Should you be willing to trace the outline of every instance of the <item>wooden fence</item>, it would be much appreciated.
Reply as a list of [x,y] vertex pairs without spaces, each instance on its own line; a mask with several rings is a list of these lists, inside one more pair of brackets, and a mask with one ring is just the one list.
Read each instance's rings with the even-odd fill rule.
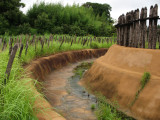
[[[149,17],[147,17],[147,9],[146,7],[141,9],[141,11],[138,9],[134,11],[128,12],[126,15],[122,14],[118,19],[118,24],[116,25],[117,31],[117,44],[123,46],[130,47],[143,48],[156,49],[156,45],[159,41],[159,43],[160,44],[160,29],[156,29],[158,28],[157,25],[159,19],[160,19],[158,15],[158,6],[157,3],[154,7],[152,6],[151,5],[150,10]],[[147,20],[149,20],[149,24],[147,24]],[[159,44],[159,48],[160,48],[160,46]]]
[[[86,37],[68,36],[64,35],[62,36],[52,35],[52,33],[49,37],[43,36],[39,36],[33,35],[33,36],[26,34],[28,35],[21,35],[16,37],[12,37],[4,36],[1,38],[0,39],[0,53],[6,50],[8,51],[9,55],[9,59],[5,74],[6,74],[3,85],[6,85],[9,78],[13,62],[17,52],[18,52],[18,57],[20,60],[22,53],[22,52],[26,54],[24,55],[28,55],[28,51],[32,46],[32,50],[34,47],[34,51],[38,53],[38,51],[44,52],[43,51],[45,47],[50,48],[48,47],[52,48],[56,46],[58,46],[59,49],[63,49],[63,44],[66,43],[70,45],[68,46],[72,47],[73,44],[76,44],[85,48],[87,46],[91,46],[92,42],[95,42],[103,44],[112,44],[116,43],[116,38],[114,37],[92,37],[84,36]],[[41,49],[38,49],[38,45],[39,47]]]

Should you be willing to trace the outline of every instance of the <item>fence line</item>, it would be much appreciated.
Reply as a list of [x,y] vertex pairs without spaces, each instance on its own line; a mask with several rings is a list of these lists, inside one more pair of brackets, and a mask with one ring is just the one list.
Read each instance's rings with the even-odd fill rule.
[[[159,19],[160,19],[158,15],[158,6],[157,4],[153,7],[152,5],[150,8],[150,13],[148,18],[147,15],[147,9],[146,7],[141,9],[141,11],[138,9],[134,11],[128,12],[126,15],[122,14],[118,19],[118,24],[116,25],[117,31],[117,44],[119,45],[128,47],[145,48],[147,47],[147,44],[145,43],[148,43],[148,48],[151,49],[156,49],[156,45],[157,41],[160,42],[159,38],[160,30],[157,29],[157,24]],[[147,20],[149,20],[149,25],[147,28]]]

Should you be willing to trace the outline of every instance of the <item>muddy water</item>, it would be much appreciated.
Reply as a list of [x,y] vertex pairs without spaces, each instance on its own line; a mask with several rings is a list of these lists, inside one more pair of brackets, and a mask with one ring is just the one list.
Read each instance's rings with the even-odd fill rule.
[[72,78],[73,74],[74,76],[73,70],[75,67],[79,65],[83,62],[91,62],[95,60],[96,59],[89,59],[91,60],[87,60],[72,64],[69,65],[55,71],[54,71],[47,76],[44,83],[44,89],[45,87],[44,93],[46,98],[51,104],[55,109],[55,110],[61,114],[68,120],[96,120],[96,118],[93,111],[91,110],[91,106],[93,103],[94,105],[96,100],[94,96],[88,94],[84,88],[78,84],[79,80],[79,77],[76,77]]

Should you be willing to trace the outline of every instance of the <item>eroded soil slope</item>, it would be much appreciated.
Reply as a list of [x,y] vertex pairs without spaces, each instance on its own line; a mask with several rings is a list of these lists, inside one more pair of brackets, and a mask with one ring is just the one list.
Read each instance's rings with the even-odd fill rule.
[[[82,80],[82,83],[94,91],[98,91],[102,93],[109,99],[111,100],[115,99],[119,102],[120,108],[124,111],[130,111],[132,115],[136,118],[140,119],[155,120],[159,120],[160,118],[159,111],[160,113],[160,51],[158,50],[154,50],[134,48],[124,47],[116,45],[113,45],[108,51],[105,55],[96,60],[89,71],[87,72]],[[151,76],[150,80],[143,90],[140,93],[138,98],[133,105],[131,105],[140,86],[140,82],[142,77],[145,71],[150,72]]]
[[[53,71],[55,71],[55,70],[63,67],[68,64],[76,62],[82,60],[98,57],[104,55],[107,51],[107,49],[86,49],[88,50],[84,50],[72,51],[60,53],[46,57],[43,57],[33,61],[27,66],[24,67],[26,67],[28,72],[33,74],[30,74],[30,77],[36,79],[43,84],[44,81],[46,76]],[[42,111],[38,113],[37,116],[39,120],[60,120],[66,120],[62,116],[56,113],[54,109],[47,100],[44,99],[34,87],[32,84],[31,87],[33,87],[33,91],[35,91],[35,95],[38,96],[36,101],[35,104],[35,108],[39,108],[39,110]],[[55,103],[56,105],[56,101],[54,101]],[[60,84],[63,85],[63,83]],[[56,86],[55,87],[56,89]]]

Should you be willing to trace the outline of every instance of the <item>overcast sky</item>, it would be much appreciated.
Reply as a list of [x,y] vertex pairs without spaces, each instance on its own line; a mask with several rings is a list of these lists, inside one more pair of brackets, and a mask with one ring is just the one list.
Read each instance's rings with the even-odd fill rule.
[[130,11],[133,10],[137,9],[137,8],[141,9],[143,7],[147,7],[149,9],[151,5],[153,5],[158,4],[159,8],[158,14],[160,17],[160,0],[22,0],[20,1],[26,4],[26,7],[20,10],[22,10],[25,14],[26,12],[33,4],[34,3],[39,3],[41,1],[45,1],[47,3],[51,3],[49,2],[55,3],[59,3],[59,2],[63,4],[64,5],[68,4],[71,5],[74,3],[82,5],[81,4],[88,2],[100,3],[104,4],[105,3],[109,4],[112,8],[111,15],[112,18],[117,19],[118,19],[119,16],[124,13],[125,14]]

